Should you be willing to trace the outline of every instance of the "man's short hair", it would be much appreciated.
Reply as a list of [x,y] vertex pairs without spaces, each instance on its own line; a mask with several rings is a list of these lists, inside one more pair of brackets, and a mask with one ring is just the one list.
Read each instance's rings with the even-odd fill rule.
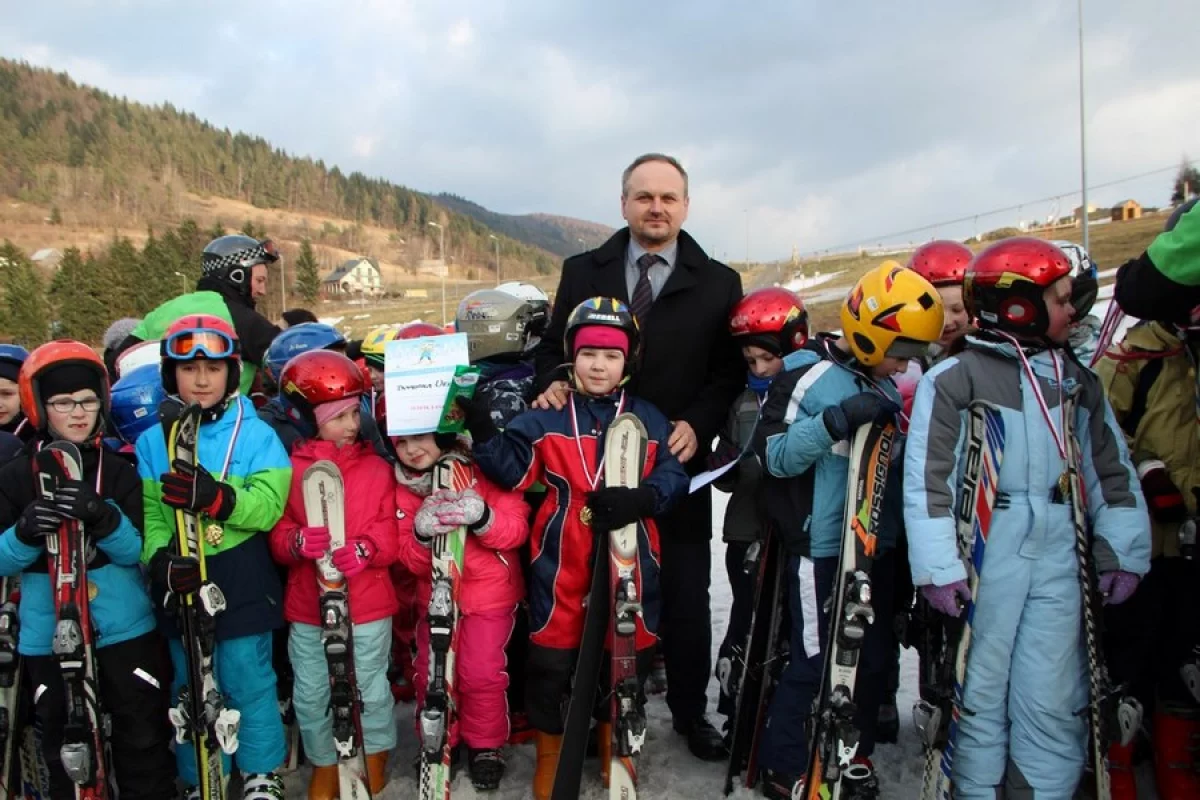
[[666,154],[653,152],[644,154],[636,158],[622,173],[622,197],[627,196],[629,180],[632,174],[638,167],[646,163],[655,162],[660,162],[668,164],[677,170],[683,179],[684,189],[684,197],[688,197],[688,175],[686,171],[677,159]]

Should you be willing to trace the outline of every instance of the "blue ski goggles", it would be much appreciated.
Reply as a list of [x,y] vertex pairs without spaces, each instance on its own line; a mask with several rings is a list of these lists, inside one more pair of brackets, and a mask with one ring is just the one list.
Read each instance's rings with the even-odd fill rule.
[[212,359],[225,359],[233,357],[237,354],[237,342],[221,331],[203,328],[176,332],[162,341],[162,356],[176,360],[190,360],[201,357]]

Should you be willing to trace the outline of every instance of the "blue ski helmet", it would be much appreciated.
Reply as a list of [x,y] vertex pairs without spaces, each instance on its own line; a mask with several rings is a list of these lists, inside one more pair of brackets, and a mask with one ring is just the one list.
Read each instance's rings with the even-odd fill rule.
[[0,344],[0,378],[7,378],[16,384],[21,366],[28,357],[29,353],[25,348],[14,344]]
[[136,368],[120,378],[111,390],[111,417],[121,439],[130,444],[134,444],[139,435],[158,422],[158,407],[167,396],[162,384],[159,364],[148,364]]
[[346,343],[345,337],[331,325],[316,323],[302,323],[288,328],[275,337],[265,354],[264,365],[268,375],[277,386],[284,367],[295,356],[308,351],[325,349],[344,350]]

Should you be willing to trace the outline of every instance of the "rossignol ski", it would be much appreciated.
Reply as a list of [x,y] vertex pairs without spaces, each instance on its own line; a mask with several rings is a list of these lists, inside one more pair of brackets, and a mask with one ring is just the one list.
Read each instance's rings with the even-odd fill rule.
[[768,528],[766,539],[751,546],[759,549],[751,561],[758,569],[753,613],[746,645],[735,656],[741,663],[731,663],[729,681],[736,684],[736,700],[729,760],[723,790],[726,795],[731,794],[738,774],[745,770],[744,786],[752,789],[757,783],[757,747],[764,725],[774,682],[780,663],[779,633],[782,627],[783,607],[781,592],[786,585],[786,557],[780,553],[780,543],[772,528]]
[[930,668],[936,700],[918,700],[913,709],[914,723],[923,740],[926,758],[921,800],[949,800],[958,724],[963,712],[964,688],[974,614],[979,592],[979,583],[993,511],[996,507],[1000,469],[1006,437],[1004,421],[998,408],[983,401],[974,401],[968,408],[967,450],[965,454],[961,488],[955,505],[958,552],[965,565],[970,598],[960,618],[942,620],[944,634],[940,641],[939,652],[932,654],[934,663]]
[[21,664],[18,650],[19,622],[17,610],[16,577],[0,578],[0,771],[0,790],[7,796],[11,796],[20,779],[18,770],[19,750],[18,722],[21,702]]
[[1123,745],[1131,742],[1141,724],[1142,708],[1137,700],[1113,686],[1109,678],[1101,646],[1102,613],[1086,505],[1086,493],[1080,473],[1082,462],[1075,430],[1079,388],[1063,398],[1065,428],[1063,435],[1066,451],[1067,500],[1071,510],[1080,583],[1082,620],[1089,678],[1089,701],[1087,709],[1090,739],[1089,761],[1093,775],[1096,800],[1111,800],[1112,793],[1107,761],[1108,746],[1115,740]]
[[821,687],[814,702],[815,710],[811,726],[806,793],[809,800],[877,797],[877,777],[863,764],[854,763],[860,737],[852,722],[856,707],[855,684],[867,627],[874,622],[870,575],[883,508],[885,486],[897,432],[894,424],[877,422],[860,427],[852,436],[842,544],[830,603],[829,628]]
[[327,527],[330,535],[330,549],[316,563],[320,608],[321,638],[329,673],[330,707],[333,722],[332,729],[336,753],[341,800],[366,800],[370,796],[361,723],[361,700],[356,681],[353,652],[353,638],[347,578],[333,565],[331,553],[345,545],[344,508],[344,486],[340,470],[333,462],[321,459],[306,469],[301,481],[307,524],[314,527]]
[[[168,713],[175,728],[177,747],[190,741],[195,752],[200,800],[224,800],[228,784],[221,753],[231,754],[236,750],[240,711],[226,707],[214,673],[215,619],[226,607],[225,597],[219,587],[208,580],[206,560],[200,537],[198,518],[194,512],[176,509],[176,550],[179,555],[197,559],[202,585],[196,593],[168,599],[178,603],[178,620],[188,677],[187,684],[181,689],[177,703]],[[166,415],[168,462],[174,464],[177,459],[193,466],[198,464],[197,447],[202,411],[198,405],[189,405],[173,417]],[[173,415],[178,408],[172,404],[163,404],[168,415]]]
[[[100,707],[92,625],[90,619],[87,565],[93,545],[85,540],[83,525],[75,519],[63,518],[57,535],[46,539],[50,585],[53,592],[56,620],[52,648],[61,670],[64,687],[65,717],[60,755],[63,769],[76,786],[76,798],[106,798],[110,796],[107,742],[111,723]],[[82,461],[78,448],[72,443],[57,441],[36,453],[36,487],[42,498],[52,500],[58,485],[67,480],[82,481]]]
[[[419,785],[421,800],[449,800],[453,751],[450,736],[451,723],[456,716],[455,679],[455,662],[458,625],[458,598],[463,567],[466,529],[461,526],[447,533],[434,536],[432,544],[432,588],[427,615],[429,626],[430,652],[426,697],[419,719],[422,754]],[[469,466],[460,460],[452,457],[439,460],[433,470],[433,490],[463,490],[472,484]]]
[[[611,716],[612,742],[609,769],[609,796],[611,800],[635,800],[637,793],[637,772],[634,757],[640,752],[645,740],[646,721],[640,702],[635,634],[637,619],[642,613],[640,585],[638,539],[640,523],[636,522],[609,532],[610,592],[612,597]],[[634,488],[639,485],[646,458],[648,435],[643,422],[630,412],[615,416],[606,433],[604,456],[605,485]]]

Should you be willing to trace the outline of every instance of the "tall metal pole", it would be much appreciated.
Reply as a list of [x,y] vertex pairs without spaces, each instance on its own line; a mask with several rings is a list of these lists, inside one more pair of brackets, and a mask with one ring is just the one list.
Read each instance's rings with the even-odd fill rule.
[[281,301],[280,318],[282,319],[283,312],[287,310],[286,297],[286,276],[284,260],[281,253],[278,262],[280,267]]
[[500,248],[500,243],[498,237],[494,235],[488,235],[495,242],[496,262],[496,285],[499,286],[501,282]]
[[1089,250],[1089,216],[1087,174],[1086,126],[1085,101],[1084,44],[1083,9],[1083,0],[1077,0],[1078,14],[1079,83],[1080,135],[1081,202],[1082,206],[1081,235],[1082,245],[1085,251]]
[[748,209],[744,209],[746,237],[746,253],[745,268],[749,270],[750,262],[750,226]]

